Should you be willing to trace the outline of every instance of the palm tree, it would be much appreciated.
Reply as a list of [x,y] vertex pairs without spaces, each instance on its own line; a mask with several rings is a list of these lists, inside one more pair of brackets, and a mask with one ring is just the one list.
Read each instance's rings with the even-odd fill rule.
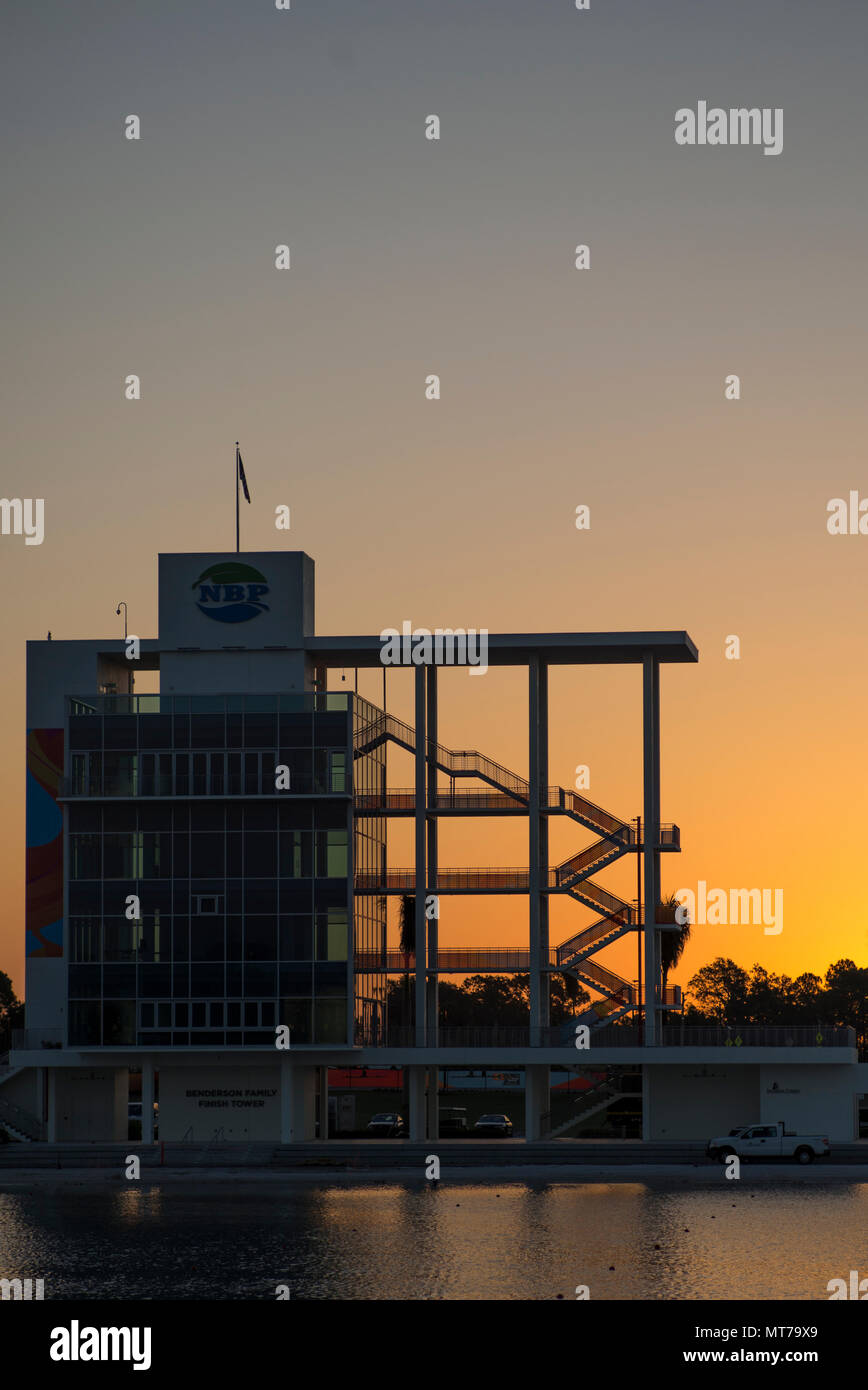
[[679,932],[667,931],[658,933],[660,950],[660,959],[662,994],[664,1001],[669,972],[677,966],[691,937],[691,926],[687,912],[675,895],[671,894],[659,903],[656,915],[657,922],[680,923]]
[[415,955],[416,944],[415,921],[415,896],[403,893],[400,900],[399,923],[400,932],[399,947],[405,958],[404,989],[404,996],[402,1012],[402,1023],[405,1028],[408,1022],[410,987],[409,957]]

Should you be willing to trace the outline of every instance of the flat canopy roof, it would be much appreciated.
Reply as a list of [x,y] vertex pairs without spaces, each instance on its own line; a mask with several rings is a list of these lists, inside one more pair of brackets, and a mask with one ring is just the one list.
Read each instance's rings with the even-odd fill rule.
[[[698,661],[698,649],[686,631],[658,631],[654,632],[505,634],[489,634],[487,640],[487,663],[492,666],[525,665],[532,656],[551,664],[608,664],[641,663],[646,653],[656,657],[660,662],[679,663],[694,663]],[[357,667],[381,666],[380,654],[383,643],[379,636],[354,636],[307,637],[304,650],[324,663]]]

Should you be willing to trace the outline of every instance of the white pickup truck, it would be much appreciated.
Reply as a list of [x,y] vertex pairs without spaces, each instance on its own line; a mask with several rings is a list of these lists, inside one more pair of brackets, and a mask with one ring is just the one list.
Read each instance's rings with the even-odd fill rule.
[[801,1164],[808,1164],[818,1157],[828,1157],[831,1151],[828,1137],[817,1135],[804,1135],[786,1130],[783,1121],[775,1124],[755,1124],[730,1131],[728,1136],[709,1139],[706,1149],[707,1155],[712,1159],[724,1161],[731,1155],[737,1155],[740,1159],[761,1161],[778,1158],[790,1158]]

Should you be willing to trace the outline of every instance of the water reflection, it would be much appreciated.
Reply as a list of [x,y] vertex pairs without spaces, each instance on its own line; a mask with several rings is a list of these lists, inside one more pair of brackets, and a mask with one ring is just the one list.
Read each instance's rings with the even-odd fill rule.
[[288,1283],[293,1299],[574,1299],[576,1285],[588,1284],[592,1299],[826,1299],[828,1281],[867,1264],[860,1235],[868,1217],[868,1184],[792,1183],[757,1188],[718,1181],[701,1186],[662,1181],[655,1184],[469,1183],[432,1189],[420,1182],[247,1186],[236,1191],[216,1182],[206,1190],[193,1184],[97,1190],[87,1184],[31,1193],[0,1193],[0,1277],[44,1278],[46,1298],[197,1299],[273,1299],[277,1284]]

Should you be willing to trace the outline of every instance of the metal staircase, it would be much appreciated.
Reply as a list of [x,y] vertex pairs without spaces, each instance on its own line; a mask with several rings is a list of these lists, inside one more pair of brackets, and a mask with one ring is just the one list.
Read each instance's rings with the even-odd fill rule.
[[572,1105],[571,1112],[566,1119],[554,1125],[552,1123],[553,1111],[549,1111],[541,1117],[541,1138],[548,1140],[566,1134],[578,1124],[606,1110],[617,1100],[627,1097],[641,1097],[641,1091],[624,1091],[621,1086],[622,1076],[626,1073],[622,1067],[608,1067],[604,1076],[578,1095]]
[[[558,947],[551,968],[567,972],[617,1005],[602,1021],[595,1014],[592,1026],[606,1025],[638,1005],[635,986],[612,971],[588,959],[641,923],[638,909],[593,881],[592,876],[630,852],[637,852],[643,847],[637,826],[616,816],[568,788],[549,787],[545,798],[548,809],[568,815],[600,838],[549,871],[549,891],[565,893],[602,916]],[[529,782],[476,750],[453,750],[429,740],[426,757],[453,782],[450,790],[436,792],[432,809],[460,811],[524,811],[529,805]],[[438,869],[437,891],[461,893],[486,892],[528,892],[530,879],[527,869],[444,869]],[[354,757],[364,756],[389,741],[416,755],[415,732],[411,725],[382,711],[356,734]],[[407,868],[357,876],[357,892],[413,893],[415,886],[415,870]],[[413,814],[415,799],[412,790],[377,794],[367,793],[357,800],[357,808],[367,813]],[[477,777],[493,790],[480,793],[455,791],[455,779]],[[678,826],[661,826],[660,849],[680,849]]]
[[10,1101],[0,1098],[0,1125],[12,1134],[17,1139],[22,1142],[30,1142],[45,1139],[45,1125],[35,1116],[25,1109]]

